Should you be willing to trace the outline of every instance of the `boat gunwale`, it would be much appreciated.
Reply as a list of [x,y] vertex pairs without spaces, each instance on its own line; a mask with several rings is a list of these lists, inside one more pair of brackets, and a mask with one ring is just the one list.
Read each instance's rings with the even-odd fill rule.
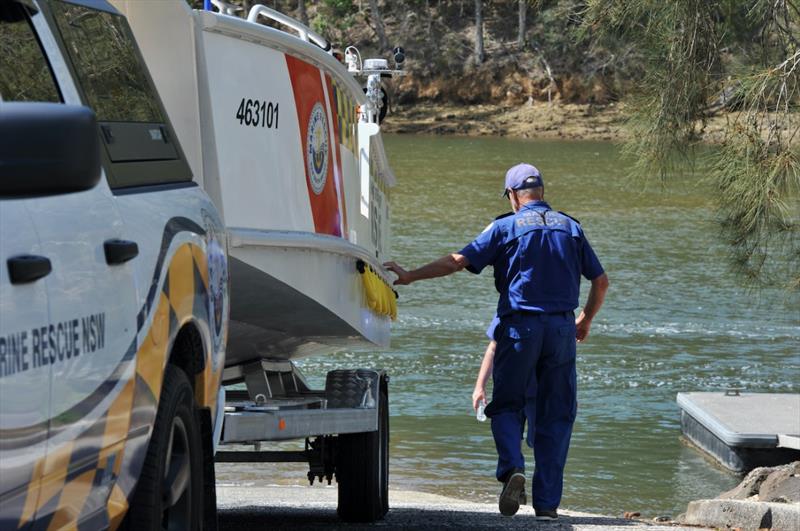
[[195,10],[202,30],[221,34],[245,40],[249,37],[256,42],[266,44],[270,47],[282,51],[300,55],[302,59],[307,59],[316,66],[333,75],[346,86],[358,105],[366,105],[367,99],[362,88],[354,78],[337,59],[317,46],[302,39],[288,32],[228,15],[200,10]]
[[311,250],[353,257],[365,261],[380,278],[390,286],[393,285],[387,269],[364,248],[341,237],[302,231],[257,229],[238,227],[227,227],[230,248],[260,247],[289,248]]

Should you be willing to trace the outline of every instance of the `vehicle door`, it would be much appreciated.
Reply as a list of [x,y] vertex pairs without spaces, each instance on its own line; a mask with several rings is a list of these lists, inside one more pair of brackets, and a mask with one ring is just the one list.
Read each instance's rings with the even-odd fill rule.
[[[39,198],[19,198],[10,195],[4,173],[0,170],[0,529],[26,529],[32,520],[39,495],[42,464],[46,450],[50,411],[50,387],[51,365],[41,363],[32,353],[32,332],[49,323],[46,289],[46,267],[36,272],[37,267],[45,265],[46,254],[40,245],[29,209]],[[61,102],[61,97],[48,62],[36,36],[31,18],[42,15],[18,2],[0,2],[0,103],[25,101]]]
[[[89,191],[40,198],[27,207],[41,244],[41,250],[52,262],[52,271],[46,280],[50,319],[38,331],[46,346],[46,360],[52,372],[50,424],[46,466],[43,475],[36,520],[50,518],[61,523],[83,521],[104,513],[114,477],[114,465],[127,436],[130,408],[111,408],[134,375],[137,327],[137,307],[132,265],[138,254],[136,242],[131,240],[121,219],[104,173],[97,185]],[[97,59],[88,67],[94,69],[82,79],[80,69],[71,70],[69,55],[73,50],[58,45],[64,26],[74,22],[73,31],[90,32],[103,21],[95,12],[74,3],[54,1],[39,4],[51,18],[50,25],[37,28],[66,103],[89,106],[99,118],[105,110],[93,101],[83,101],[80,88],[88,86],[109,100],[111,88],[102,85],[95,75],[102,66]],[[99,50],[82,50],[96,59]]]
[[[9,269],[13,264],[24,265],[25,260],[44,258],[25,200],[0,198],[0,529],[17,528],[19,521],[29,521],[32,516],[31,506],[35,506],[38,497],[41,469],[38,465],[45,455],[50,405],[50,366],[36,363],[31,352],[31,331],[48,322],[45,280],[25,281],[13,279]],[[4,22],[0,20],[0,39],[4,38]]]

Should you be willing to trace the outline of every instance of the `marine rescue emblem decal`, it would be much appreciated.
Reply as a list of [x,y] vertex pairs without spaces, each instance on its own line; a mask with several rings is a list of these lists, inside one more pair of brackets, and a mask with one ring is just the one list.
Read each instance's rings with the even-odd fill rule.
[[317,102],[312,109],[309,119],[307,132],[306,145],[306,156],[308,177],[313,191],[317,195],[321,194],[325,186],[327,178],[329,143],[329,138],[327,121],[324,107],[321,103]]
[[206,231],[206,255],[205,259],[208,277],[208,302],[209,322],[213,335],[215,352],[221,350],[222,340],[223,316],[227,294],[228,278],[227,261],[225,252],[224,229],[209,212],[203,209],[202,216]]

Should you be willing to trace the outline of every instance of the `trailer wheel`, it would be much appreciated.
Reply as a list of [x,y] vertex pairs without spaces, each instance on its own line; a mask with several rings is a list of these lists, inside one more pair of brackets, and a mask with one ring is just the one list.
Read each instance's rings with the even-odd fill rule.
[[338,442],[336,473],[338,488],[338,502],[337,513],[343,520],[353,522],[370,522],[382,519],[388,511],[389,451],[389,430],[388,387],[385,381],[381,381],[378,408],[378,430],[373,432],[339,435]]
[[127,530],[177,530],[198,531],[203,529],[203,453],[198,422],[193,400],[193,390],[185,373],[173,365],[166,366],[156,419],[142,471],[133,495],[127,517]]

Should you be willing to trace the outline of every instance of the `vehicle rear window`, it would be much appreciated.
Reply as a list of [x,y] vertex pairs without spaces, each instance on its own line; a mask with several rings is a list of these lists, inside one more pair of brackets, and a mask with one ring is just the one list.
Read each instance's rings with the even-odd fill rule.
[[49,65],[31,24],[27,11],[23,6],[15,2],[0,2],[0,101],[27,101],[60,102],[61,99]]
[[144,72],[126,24],[121,16],[68,3],[53,2],[53,11],[56,21],[89,103],[95,112],[99,121],[118,122],[165,122],[151,86]]

